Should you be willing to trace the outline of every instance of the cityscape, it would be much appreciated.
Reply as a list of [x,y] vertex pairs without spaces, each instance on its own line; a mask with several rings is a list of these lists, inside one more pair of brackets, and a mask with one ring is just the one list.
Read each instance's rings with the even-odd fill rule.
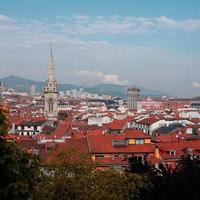
[[[61,39],[61,27],[64,32],[64,22],[58,21],[52,22],[50,30],[45,23],[50,25],[50,17],[48,12],[42,13],[47,19],[34,19],[36,12],[33,7],[37,4],[31,3],[33,9],[29,16],[17,14],[16,10],[7,6],[12,3],[3,3],[3,12],[0,16],[0,37],[3,41],[0,45],[1,58],[0,75],[0,176],[0,199],[45,199],[95,200],[158,199],[199,199],[200,169],[200,100],[199,41],[193,41],[200,36],[200,3],[194,2],[189,5],[187,1],[181,1],[156,4],[157,0],[149,2],[149,9],[155,10],[159,8],[165,13],[169,12],[169,18],[163,16],[157,18],[149,14],[146,3],[126,0],[122,3],[112,1],[108,3],[104,1],[96,3],[82,2],[77,0],[76,4],[62,1],[59,6],[52,0],[49,6],[50,11],[55,5],[56,12],[55,16],[59,20],[65,20],[66,25],[65,30],[67,34],[65,39]],[[68,16],[62,16],[62,6],[66,8],[67,3],[76,16],[73,20]],[[18,65],[27,65],[27,58],[17,57],[22,53],[28,57],[31,53],[29,69]],[[16,7],[20,6],[24,9],[30,9],[23,0]],[[112,8],[110,12],[111,18],[107,17],[105,5]],[[41,43],[44,38],[40,36],[40,27],[48,37]],[[139,68],[129,68],[135,58]],[[177,9],[176,19],[172,19],[173,13],[181,4],[182,11]],[[150,36],[154,45],[144,46]],[[14,43],[11,50],[9,42],[20,38],[19,43]],[[26,33],[27,26],[32,26],[33,34]],[[132,51],[136,56],[127,60],[133,47],[137,49]],[[159,69],[160,59],[165,59],[163,69]],[[95,19],[89,16],[90,9],[94,9]],[[70,63],[63,64],[63,60],[70,58]],[[30,47],[28,45],[26,36],[31,38]],[[160,38],[164,39],[168,44],[160,43]],[[153,53],[160,57],[155,62]],[[69,45],[71,52],[62,45]],[[126,17],[118,16],[126,11]],[[135,15],[128,14],[131,10],[135,11]],[[25,41],[20,44],[22,35]],[[16,11],[8,16],[12,9]],[[66,64],[72,67],[62,68]],[[169,54],[170,48],[175,50]],[[136,22],[140,24],[133,28]],[[118,66],[127,64],[124,68]],[[139,38],[133,40],[129,37]],[[12,68],[8,66],[15,63]],[[163,49],[168,47],[168,52]],[[109,61],[106,56],[111,56]],[[136,12],[138,6],[140,12]],[[15,31],[16,37],[12,36]],[[140,74],[141,69],[145,70]],[[144,11],[146,15],[142,17]],[[33,29],[38,28],[38,32]]]

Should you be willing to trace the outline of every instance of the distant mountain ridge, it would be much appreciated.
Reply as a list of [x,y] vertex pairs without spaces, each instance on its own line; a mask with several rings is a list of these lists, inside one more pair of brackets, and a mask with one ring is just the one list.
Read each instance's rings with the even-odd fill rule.
[[[38,91],[42,91],[43,90],[45,86],[45,82],[30,80],[13,75],[10,75],[10,76],[0,79],[0,81],[4,83],[6,86],[6,87],[14,89],[15,91],[22,92],[26,92],[28,91],[28,87],[32,84],[35,85]],[[100,84],[93,87],[84,87],[84,90],[88,92],[94,93],[101,94],[116,96],[126,96],[127,92],[127,88],[132,86],[126,86],[111,84]],[[141,95],[144,96],[169,96],[169,95],[163,92],[158,91],[150,89],[143,88],[139,87],[141,91]],[[78,89],[83,88],[83,87],[71,84],[58,84],[58,90],[61,91],[69,90],[74,89]]]
[[[4,83],[6,86],[6,87],[14,89],[15,91],[22,92],[26,92],[28,91],[28,87],[32,84],[36,86],[37,90],[40,91],[44,90],[45,84],[45,82],[39,81],[30,80],[13,75],[10,75],[10,76],[0,79],[0,81]],[[63,90],[77,89],[81,87],[80,86],[76,86],[71,84],[58,84],[58,90],[62,91]]]

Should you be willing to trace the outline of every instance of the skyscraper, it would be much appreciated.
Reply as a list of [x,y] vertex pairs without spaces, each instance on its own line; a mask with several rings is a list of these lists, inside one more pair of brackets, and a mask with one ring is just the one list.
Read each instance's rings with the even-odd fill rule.
[[54,64],[52,51],[52,47],[51,46],[50,53],[50,54],[48,62],[48,77],[46,82],[46,86],[44,91],[45,103],[45,117],[49,120],[57,120],[58,116],[58,95],[56,79],[55,77]]
[[29,86],[29,92],[30,96],[32,96],[36,95],[36,86],[32,84]]
[[139,97],[140,89],[138,88],[132,87],[134,88],[128,88],[127,93],[128,97],[127,106],[129,111],[132,110],[137,110],[137,108]]

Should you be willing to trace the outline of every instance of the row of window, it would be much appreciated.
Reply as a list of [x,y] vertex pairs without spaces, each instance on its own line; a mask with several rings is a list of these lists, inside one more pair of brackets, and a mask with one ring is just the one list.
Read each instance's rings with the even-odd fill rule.
[[[186,153],[190,155],[193,154],[193,149],[192,148],[188,148],[186,152]],[[170,156],[176,156],[176,150],[170,150],[169,152]]]
[[[33,126],[27,125],[29,126],[21,126],[21,130],[26,130],[24,129],[25,127],[29,128],[34,127],[34,130],[37,130],[37,126]],[[20,127],[20,126],[19,125],[19,127]]]

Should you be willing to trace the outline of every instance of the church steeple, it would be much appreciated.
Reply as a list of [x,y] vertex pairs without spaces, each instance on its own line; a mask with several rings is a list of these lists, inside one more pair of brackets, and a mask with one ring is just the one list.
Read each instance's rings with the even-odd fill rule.
[[50,53],[48,61],[48,75],[46,83],[45,92],[44,90],[45,102],[45,115],[48,120],[57,120],[58,113],[57,102],[57,85],[55,76],[54,63],[52,49],[52,44],[50,44]]
[[54,63],[52,49],[52,42],[50,45],[50,53],[48,61],[48,76],[47,80],[46,89],[44,90],[51,91],[57,92],[57,85],[55,76]]
[[54,68],[53,54],[52,51],[52,44],[50,44],[50,53],[48,63],[48,80],[52,80],[55,79]]

